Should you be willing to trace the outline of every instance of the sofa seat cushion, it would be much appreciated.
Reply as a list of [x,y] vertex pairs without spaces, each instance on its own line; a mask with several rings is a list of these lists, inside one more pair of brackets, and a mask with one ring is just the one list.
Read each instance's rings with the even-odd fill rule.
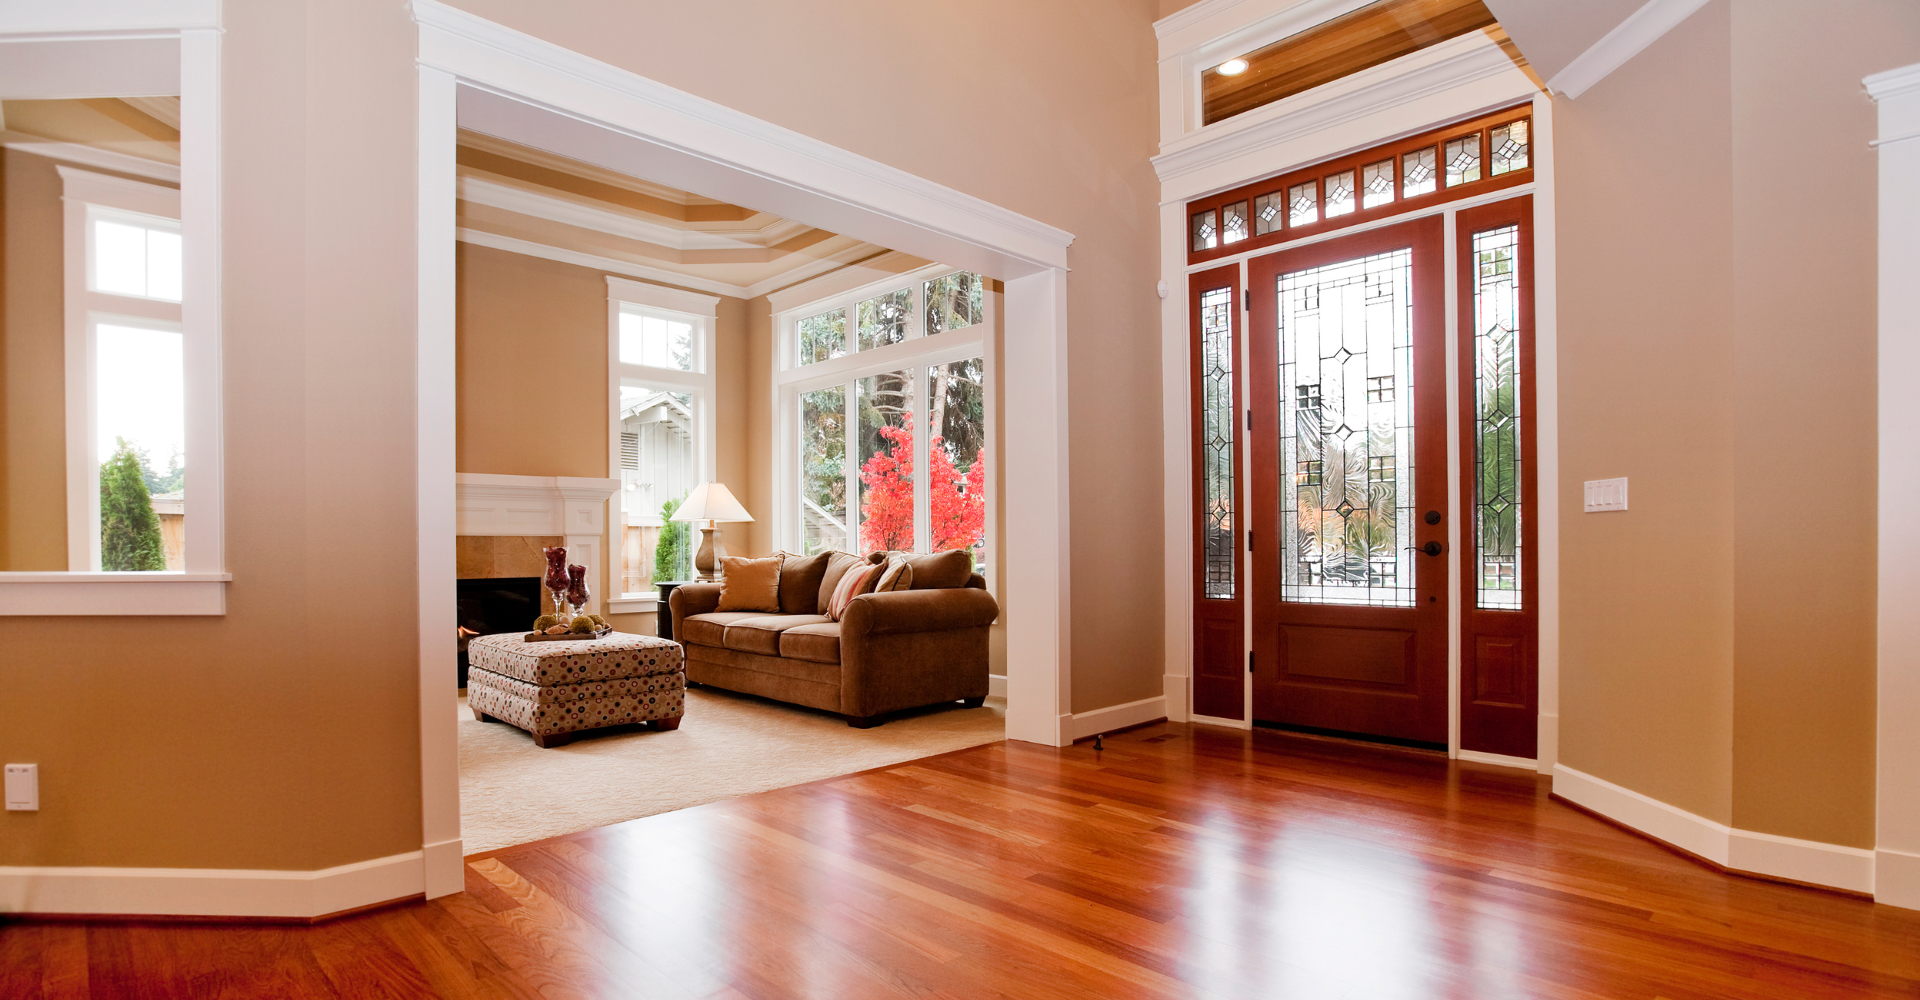
[[779,634],[779,654],[783,657],[827,664],[838,664],[840,660],[840,623],[829,621],[823,623],[792,626]]
[[719,647],[724,645],[724,632],[726,627],[737,621],[765,617],[765,612],[737,611],[733,612],[713,612],[689,616],[682,621],[680,640],[686,643]]
[[780,635],[789,628],[829,622],[828,618],[818,615],[765,615],[736,620],[725,625],[722,645],[729,649],[771,656],[780,656]]

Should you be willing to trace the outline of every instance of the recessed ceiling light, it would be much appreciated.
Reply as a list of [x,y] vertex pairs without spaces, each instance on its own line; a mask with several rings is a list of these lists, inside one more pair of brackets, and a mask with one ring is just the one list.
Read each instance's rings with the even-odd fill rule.
[[1236,76],[1246,71],[1250,67],[1246,59],[1237,57],[1224,62],[1217,67],[1216,72],[1224,76]]

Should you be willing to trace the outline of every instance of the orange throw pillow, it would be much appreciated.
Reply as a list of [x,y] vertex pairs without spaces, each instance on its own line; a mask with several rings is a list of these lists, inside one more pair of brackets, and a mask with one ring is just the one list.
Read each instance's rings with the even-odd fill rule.
[[777,555],[761,558],[726,557],[723,561],[722,589],[716,611],[762,611],[780,613],[779,586],[782,557]]

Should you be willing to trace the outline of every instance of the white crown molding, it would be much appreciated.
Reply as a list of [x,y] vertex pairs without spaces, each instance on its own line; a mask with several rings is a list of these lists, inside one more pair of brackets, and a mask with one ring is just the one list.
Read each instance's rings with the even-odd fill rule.
[[627,190],[666,202],[683,206],[698,205],[722,205],[726,203],[601,167],[476,131],[462,130],[458,134],[458,145],[588,180]]
[[181,124],[179,96],[133,96],[120,99],[145,114],[177,130]]
[[1920,90],[1920,63],[1874,74],[1863,79],[1863,85],[1869,96],[1877,102],[1913,93]]
[[46,37],[99,37],[103,35],[125,37],[151,37],[152,33],[187,28],[218,28],[220,24],[220,0],[61,0],[57,3],[37,2],[15,2],[0,4],[0,34],[31,34]]
[[606,501],[620,490],[620,480],[571,477],[533,477],[509,475],[458,473],[456,477],[456,533],[460,535],[495,536],[542,535],[599,535],[606,527]]
[[821,257],[745,287],[746,298],[765,297],[799,283],[835,273],[853,265],[871,261],[890,253],[896,253],[863,242],[832,254]]
[[1186,56],[1201,62],[1242,54],[1302,32],[1364,6],[1374,0],[1204,0],[1154,23],[1161,60]]
[[[1537,91],[1496,43],[1482,33],[1473,33],[1441,43],[1188,134],[1163,145],[1163,152],[1151,160],[1164,186],[1163,200],[1185,200],[1207,192],[1183,181],[1218,172],[1216,168],[1394,109],[1471,85],[1492,81],[1487,107],[1526,98]],[[1371,124],[1359,145],[1394,138]],[[1225,187],[1258,176],[1259,171],[1229,172]],[[1281,164],[1302,163],[1343,151],[1337,146]],[[1411,130],[1441,119],[1421,117],[1406,126]]]
[[1705,4],[1707,0],[1650,0],[1564,67],[1547,83],[1550,91],[1575,99],[1666,34]]
[[1732,870],[1858,892],[1875,892],[1875,851],[1736,829],[1561,764],[1553,768],[1553,794],[1643,834]]
[[182,179],[179,165],[150,160],[124,153],[77,144],[27,138],[23,139],[9,139],[3,144],[6,149],[40,156],[62,162],[148,178],[178,185]]
[[716,318],[719,297],[608,275],[606,280],[609,298],[616,301],[633,303],[710,319]]
[[404,899],[424,892],[423,851],[416,851],[313,871],[82,867],[0,867],[0,912],[15,916],[41,914],[95,914],[177,916],[318,918],[375,903]]
[[462,227],[455,233],[460,242],[611,272],[636,278],[686,287],[718,295],[739,298],[751,298],[749,287],[685,274],[617,259]]
[[868,285],[882,282],[899,283],[910,281],[912,272],[928,267],[929,263],[908,254],[887,251],[820,277],[795,283],[767,295],[772,312],[777,314],[823,299],[842,296]]
[[723,231],[683,229],[650,221],[628,214],[465,174],[457,182],[461,200],[681,251],[724,250],[767,250],[813,229],[805,224],[773,216],[774,221],[760,228]]
[[755,118],[433,0],[409,0],[409,12],[422,27],[421,62],[460,76],[476,44],[517,61],[531,85],[535,76],[557,89],[588,88],[578,96],[601,106],[649,107],[645,133],[624,122],[610,121],[601,124],[670,148],[691,149],[722,142],[735,153],[735,163],[758,165],[765,175],[791,178],[796,189],[916,228],[929,207],[939,216],[938,227],[1011,262],[1023,262],[1031,270],[1067,267],[1066,250],[1075,237],[1070,233],[888,165]]

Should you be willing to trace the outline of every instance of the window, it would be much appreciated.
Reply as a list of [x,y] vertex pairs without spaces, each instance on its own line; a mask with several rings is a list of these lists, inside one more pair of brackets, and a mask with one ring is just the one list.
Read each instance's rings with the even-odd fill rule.
[[989,330],[983,280],[975,273],[930,268],[809,301],[797,299],[830,288],[831,277],[773,296],[779,328],[792,353],[776,370],[780,407],[776,421],[780,468],[780,544],[795,551],[970,550],[983,573],[987,554],[988,447],[987,440]]
[[693,531],[687,523],[670,521],[672,511],[697,484],[712,478],[715,464],[712,419],[715,380],[712,370],[714,324],[719,300],[715,297],[608,276],[612,367],[610,398],[614,476],[620,480],[610,586],[615,594],[608,607],[615,612],[643,611],[653,607],[655,580],[690,578]]

